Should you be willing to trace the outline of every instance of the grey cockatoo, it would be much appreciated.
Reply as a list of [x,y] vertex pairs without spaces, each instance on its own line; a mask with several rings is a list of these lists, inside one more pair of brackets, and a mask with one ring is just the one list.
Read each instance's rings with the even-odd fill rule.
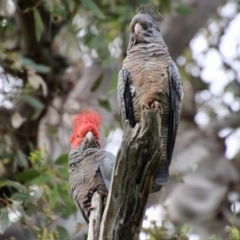
[[71,139],[72,149],[69,155],[69,179],[72,192],[72,196],[87,223],[90,215],[91,205],[91,198],[95,190],[99,192],[103,199],[103,204],[107,196],[111,180],[111,176],[114,166],[115,160],[115,156],[109,152],[100,149],[99,134],[99,127],[101,118],[99,114],[94,112],[83,112],[74,119],[74,130]]
[[132,127],[141,120],[141,113],[144,108],[153,108],[160,111],[162,120],[161,131],[162,147],[163,153],[159,163],[159,168],[154,178],[154,182],[152,192],[160,190],[163,184],[167,183],[169,176],[169,167],[171,160],[179,123],[180,113],[183,96],[183,92],[182,81],[177,66],[171,58],[169,54],[168,49],[162,37],[159,25],[161,18],[160,14],[156,12],[152,6],[147,5],[145,6],[140,6],[130,24],[130,39],[126,57],[122,65],[122,68],[119,73],[118,84],[118,98],[121,118],[123,123],[127,119]]

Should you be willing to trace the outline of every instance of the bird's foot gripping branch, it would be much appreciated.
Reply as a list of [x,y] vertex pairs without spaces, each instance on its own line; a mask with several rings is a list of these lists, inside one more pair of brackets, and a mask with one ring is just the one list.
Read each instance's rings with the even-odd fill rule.
[[114,171],[105,209],[101,223],[99,240],[129,240],[138,239],[148,197],[152,189],[153,177],[159,166],[159,160],[161,156],[161,120],[159,111],[151,109],[149,110],[145,109],[142,114],[142,121],[139,123],[132,129],[126,121],[125,131],[120,148],[117,155]]

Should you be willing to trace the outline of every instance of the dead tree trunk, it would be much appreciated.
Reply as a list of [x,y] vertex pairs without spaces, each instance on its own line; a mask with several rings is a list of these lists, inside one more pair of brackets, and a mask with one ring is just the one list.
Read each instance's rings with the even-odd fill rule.
[[138,239],[144,215],[146,203],[152,187],[153,177],[159,165],[159,161],[161,156],[161,120],[159,112],[154,110],[144,110],[141,123],[138,123],[133,130],[127,122],[126,124],[123,139],[117,155],[112,181],[106,205],[101,224],[99,240],[133,240]]
[[92,208],[89,221],[89,225],[88,236],[87,240],[98,240],[99,236],[100,227],[102,214],[102,200],[100,194],[97,192],[96,191],[93,195],[91,202],[91,206]]

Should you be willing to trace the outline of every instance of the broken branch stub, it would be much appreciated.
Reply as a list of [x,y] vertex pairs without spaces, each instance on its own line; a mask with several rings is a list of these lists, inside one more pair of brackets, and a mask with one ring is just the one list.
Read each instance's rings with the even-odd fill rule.
[[87,240],[98,240],[99,237],[100,227],[102,216],[102,199],[99,193],[95,191],[91,200],[91,207],[92,209],[90,213],[89,224],[88,232],[88,236]]
[[117,155],[113,176],[106,205],[101,224],[99,240],[129,240],[138,239],[144,215],[147,200],[152,187],[153,177],[158,168],[161,155],[161,123],[160,112],[153,110],[144,110],[142,116],[142,121],[139,123],[132,129],[128,123],[126,123],[125,131],[120,148]]

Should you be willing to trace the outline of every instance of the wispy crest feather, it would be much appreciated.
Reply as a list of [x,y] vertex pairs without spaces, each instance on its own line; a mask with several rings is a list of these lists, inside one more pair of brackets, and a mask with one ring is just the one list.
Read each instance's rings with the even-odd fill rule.
[[90,111],[85,111],[87,110],[83,111],[74,118],[73,123],[75,127],[77,127],[81,125],[89,124],[90,123],[94,125],[98,128],[100,126],[101,122],[101,116],[98,112]]
[[88,131],[91,131],[95,137],[98,144],[98,146],[100,146],[100,142],[99,140],[100,134],[99,129],[101,122],[101,116],[98,112],[90,111],[82,111],[80,114],[76,115],[76,116],[73,120],[73,132],[70,140],[71,142],[72,149],[73,149],[80,145],[85,136]]
[[140,5],[136,10],[137,14],[147,14],[151,16],[153,20],[157,23],[161,23],[160,22],[163,18],[161,14],[158,12],[156,7],[155,7],[151,4],[148,4],[144,5]]

